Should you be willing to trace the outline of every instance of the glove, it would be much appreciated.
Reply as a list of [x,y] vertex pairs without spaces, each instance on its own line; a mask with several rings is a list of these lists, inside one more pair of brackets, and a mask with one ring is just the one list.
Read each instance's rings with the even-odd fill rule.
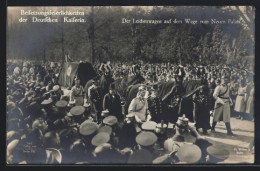
[[224,105],[225,103],[222,99],[218,97],[216,101],[216,102],[221,104]]

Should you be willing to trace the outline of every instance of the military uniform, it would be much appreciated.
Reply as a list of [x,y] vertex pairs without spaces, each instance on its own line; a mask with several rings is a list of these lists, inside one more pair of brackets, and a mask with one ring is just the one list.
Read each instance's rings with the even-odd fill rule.
[[150,112],[151,118],[152,116],[151,120],[156,122],[158,123],[162,121],[160,120],[164,120],[163,111],[163,103],[161,98],[159,97],[150,97],[148,100],[148,109]]
[[92,87],[94,88],[90,89],[90,100],[92,101],[94,108],[94,109],[96,113],[96,118],[98,122],[101,122],[102,117],[101,119],[101,117],[103,97],[103,93],[101,88],[99,87]]
[[76,101],[76,105],[83,105],[84,101],[84,88],[80,85],[79,87],[73,86],[71,90],[71,101],[74,101],[75,98]]
[[[217,86],[213,94],[213,96],[216,100],[214,108],[213,118],[212,131],[215,131],[215,127],[218,121],[222,121],[222,119],[225,123],[227,131],[227,134],[231,136],[235,136],[234,135],[231,130],[230,121],[230,89],[228,84],[224,83]],[[222,79],[225,79],[223,80],[230,79],[226,76],[222,76]]]

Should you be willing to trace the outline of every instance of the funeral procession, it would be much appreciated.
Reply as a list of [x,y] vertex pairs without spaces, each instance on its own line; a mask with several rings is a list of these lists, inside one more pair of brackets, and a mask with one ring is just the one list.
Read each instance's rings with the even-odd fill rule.
[[[254,139],[255,116],[254,111],[255,88],[254,81],[254,41],[251,28],[253,20],[249,14],[254,13],[253,7],[224,6],[220,7],[168,7],[125,7],[108,7],[8,7],[7,20],[6,105],[6,164],[11,165],[43,164],[50,165],[74,164],[79,165],[121,165],[139,165],[143,164],[156,165],[201,164],[247,164],[254,163],[255,144]],[[237,20],[248,14],[248,21],[243,24],[226,23],[215,24],[185,23],[185,17],[191,17],[191,20],[205,20],[209,17]],[[81,11],[84,22],[64,23],[59,19],[65,17],[51,14],[55,11],[70,11]],[[47,11],[46,15],[58,21],[54,23],[31,23],[30,17],[42,17],[38,12]],[[20,17],[20,10],[35,12],[28,16],[28,23],[20,23],[15,20]],[[144,23],[130,22],[139,20],[146,21],[154,19],[162,21],[155,23]],[[164,19],[170,22],[175,18],[183,21],[180,23],[164,23]],[[129,22],[122,23],[123,18],[128,18]]]

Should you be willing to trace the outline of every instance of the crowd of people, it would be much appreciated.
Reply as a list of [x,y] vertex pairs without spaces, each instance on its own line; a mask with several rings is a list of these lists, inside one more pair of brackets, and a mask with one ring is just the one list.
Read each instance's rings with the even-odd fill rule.
[[[220,149],[204,139],[199,132],[200,127],[205,135],[209,129],[213,132],[218,121],[225,122],[228,136],[237,136],[231,131],[230,117],[254,121],[254,113],[253,109],[254,99],[254,82],[252,73],[244,69],[231,68],[225,65],[209,66],[178,65],[167,63],[157,64],[141,63],[133,65],[126,63],[112,63],[108,62],[93,65],[101,79],[92,79],[87,91],[80,83],[80,79],[76,77],[73,87],[69,88],[69,94],[64,92],[64,87],[57,82],[61,68],[61,64],[52,62],[38,65],[29,62],[17,63],[7,63],[7,133],[7,164],[95,164],[99,163],[110,164],[164,164],[199,163],[217,163],[225,160],[228,156],[228,152],[224,148],[221,156],[217,155]],[[194,127],[190,125],[190,121],[183,113],[179,113],[177,121],[173,122],[173,127],[169,128],[169,121],[165,116],[164,111],[166,107],[174,107],[166,103],[164,98],[158,95],[159,88],[157,83],[173,81],[177,84],[175,94],[171,97],[173,101],[181,101],[181,89],[185,80],[201,80],[202,85],[195,91],[191,95],[194,106]],[[130,80],[128,85],[140,84],[135,98],[130,100],[126,110],[122,95],[116,91],[114,81],[127,77],[135,78]],[[210,116],[213,116],[213,123],[210,123]],[[152,88],[148,89],[147,84]]]

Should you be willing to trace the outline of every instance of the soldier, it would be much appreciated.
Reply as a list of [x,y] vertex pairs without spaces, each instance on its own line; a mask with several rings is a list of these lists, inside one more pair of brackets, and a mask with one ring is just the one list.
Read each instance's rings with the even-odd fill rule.
[[90,90],[89,97],[93,105],[95,113],[96,117],[95,115],[95,119],[99,125],[100,122],[101,123],[102,120],[101,116],[103,100],[103,92],[101,88],[101,87],[98,86],[96,81],[94,79],[93,82],[93,86]]
[[63,93],[59,85],[54,85],[52,90],[50,94],[50,96],[55,103],[60,100],[62,95],[63,95]]
[[162,101],[161,97],[158,96],[158,87],[157,85],[153,85],[153,87],[151,89],[151,94],[148,100],[148,109],[150,113],[151,117],[151,120],[156,122],[158,123],[162,121],[160,120],[165,120],[163,108],[164,106],[162,105],[164,105]]
[[49,82],[51,82],[52,81],[51,70],[47,70],[47,73],[44,77],[43,81],[45,86],[47,86]]
[[36,76],[36,81],[34,86],[36,87],[39,86],[43,86],[44,84],[42,80],[41,79],[41,75],[38,73]]
[[102,89],[104,94],[110,93],[109,92],[109,88],[111,83],[115,81],[114,80],[111,75],[111,69],[112,69],[110,65],[108,64],[103,64],[101,65],[101,69],[103,73],[103,74],[100,79],[100,85]]
[[200,149],[202,153],[202,157],[200,158],[200,162],[204,163],[206,160],[207,153],[206,152],[206,148],[212,144],[210,143],[201,136],[199,134],[194,127],[189,125],[189,119],[184,116],[178,118],[178,120],[176,123],[176,132],[173,137],[169,138],[164,142],[164,146],[165,150],[170,152],[177,151],[179,150],[182,145],[187,144],[193,144],[199,146]]
[[[154,158],[158,157],[158,154],[155,154],[154,149],[154,145],[157,141],[158,138],[153,132],[143,131],[136,136],[136,143],[138,144],[138,148],[129,158],[128,163],[133,164],[151,164]],[[135,159],[139,158],[139,161]],[[145,158],[140,158],[141,156]]]
[[130,113],[134,112],[135,114],[135,119],[137,123],[142,123],[147,119],[148,109],[148,105],[147,101],[144,96],[145,96],[146,90],[144,86],[142,85],[138,88],[138,92],[136,96],[131,102],[128,109],[128,113]]
[[108,110],[110,115],[113,115],[117,117],[117,119],[121,121],[123,119],[121,103],[120,98],[120,97],[116,92],[114,83],[113,85],[112,83],[109,87],[109,93],[108,93],[104,96],[103,103],[103,110]]
[[75,86],[73,86],[71,90],[71,94],[70,101],[74,101],[74,100],[76,101],[76,105],[78,105],[82,106],[84,103],[84,101],[86,98],[85,92],[83,86],[80,85],[80,81],[79,78],[76,78],[75,81]]
[[213,96],[216,100],[214,110],[212,128],[212,132],[215,132],[215,127],[218,121],[223,120],[225,123],[227,131],[227,135],[231,136],[235,136],[232,131],[231,129],[230,120],[230,106],[232,102],[229,94],[230,92],[228,84],[230,78],[224,75],[221,78],[221,84],[219,85],[215,88]]

